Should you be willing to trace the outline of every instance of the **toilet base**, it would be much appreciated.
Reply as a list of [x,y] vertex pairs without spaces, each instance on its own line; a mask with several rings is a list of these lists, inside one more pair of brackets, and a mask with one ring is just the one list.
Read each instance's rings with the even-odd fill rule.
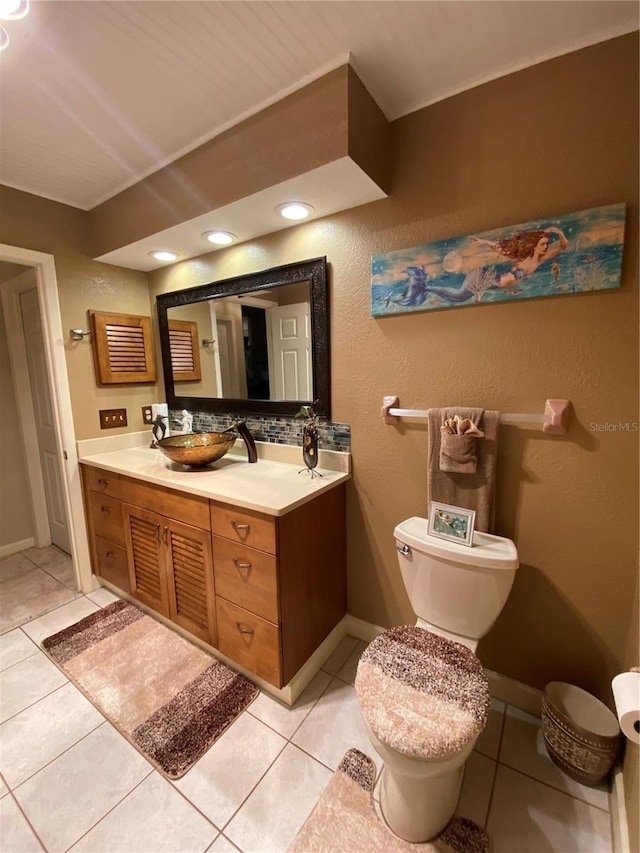
[[380,808],[385,821],[393,833],[408,842],[425,842],[434,838],[442,832],[454,815],[459,798],[465,768],[461,766],[446,774],[418,780],[414,777],[404,777],[385,766],[382,771]]
[[381,778],[380,805],[385,822],[394,834],[406,841],[416,843],[429,841],[442,832],[454,815],[458,803],[464,772],[464,765],[475,744],[476,737],[456,754],[442,761],[423,761],[411,759],[392,750],[380,741],[367,726],[372,744],[384,762]]

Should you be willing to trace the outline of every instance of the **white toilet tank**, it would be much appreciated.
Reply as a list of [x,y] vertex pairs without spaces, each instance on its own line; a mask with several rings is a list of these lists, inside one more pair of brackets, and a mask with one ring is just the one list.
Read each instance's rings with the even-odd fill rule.
[[398,524],[394,532],[403,581],[419,624],[426,623],[423,627],[433,627],[475,649],[478,640],[488,632],[498,617],[509,595],[519,563],[515,545],[511,540],[486,533],[474,532],[472,546],[467,546],[451,541],[440,539],[427,534],[427,518],[412,517]]

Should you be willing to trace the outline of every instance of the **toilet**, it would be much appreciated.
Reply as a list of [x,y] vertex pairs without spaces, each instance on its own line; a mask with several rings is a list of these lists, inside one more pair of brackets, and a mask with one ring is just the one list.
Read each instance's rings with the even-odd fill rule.
[[384,818],[392,832],[409,842],[424,842],[437,836],[453,817],[459,798],[465,763],[486,723],[490,706],[488,682],[475,651],[479,639],[489,631],[507,601],[519,563],[513,541],[486,533],[474,532],[472,547],[427,535],[427,519],[414,517],[400,523],[394,531],[402,578],[417,619],[416,625],[395,627],[378,636],[365,650],[358,666],[355,688],[372,745],[383,761],[379,804]]

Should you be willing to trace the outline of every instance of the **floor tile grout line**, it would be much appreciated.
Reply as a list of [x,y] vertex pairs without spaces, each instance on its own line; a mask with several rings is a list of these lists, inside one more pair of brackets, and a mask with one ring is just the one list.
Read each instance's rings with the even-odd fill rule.
[[21,805],[11,790],[7,796],[10,796],[30,829],[37,841],[40,845],[44,853],[48,853],[48,849],[26,814]]
[[[24,621],[14,625],[4,630],[0,631],[0,636],[1,636],[15,629],[24,629],[24,627],[39,619],[52,613],[82,598],[87,598],[84,594],[76,590],[74,596],[74,597],[65,602],[61,603],[50,609],[37,613],[37,615],[30,617]],[[71,593],[74,591],[64,586],[65,591]],[[26,631],[23,632],[31,639]]]
[[502,746],[502,742],[503,734],[506,722],[507,710],[506,702],[502,712],[502,718],[498,746],[498,750],[496,758],[494,762],[493,774],[491,787],[484,824],[483,827],[486,831],[490,819],[497,777],[498,769],[500,765],[500,757]]
[[284,744],[280,749],[268,766],[260,776],[240,804],[229,818],[220,829],[221,834],[226,829],[239,813],[245,804],[272,768],[289,744],[286,740]]
[[8,665],[2,669],[0,669],[0,675],[15,665],[22,663],[27,660],[31,657],[35,656],[41,649],[35,648],[35,650],[29,654],[17,661],[15,661],[11,664]]
[[[328,689],[336,677],[331,677],[327,685],[317,698],[303,719],[293,732],[290,737],[286,737],[275,729],[270,725],[252,714],[249,710],[250,706],[244,711],[284,739],[285,743],[233,813],[220,830],[221,835],[224,831],[239,813],[253,793],[257,788],[289,745],[297,749],[309,758],[315,761],[330,772],[333,773],[333,769],[298,745],[291,740]],[[191,805],[195,805],[184,793],[183,795]],[[223,836],[228,840],[231,841],[227,836]]]
[[150,771],[141,779],[116,803],[93,824],[77,838],[75,838],[69,846],[65,848],[64,853],[68,851],[86,836],[90,832],[94,829],[132,793],[147,779],[153,774],[154,770],[153,766],[150,765]]
[[104,719],[84,734],[76,741],[67,747],[40,767],[12,788],[10,788],[11,792],[16,791],[23,785],[35,777],[39,773],[72,749],[93,733],[103,725],[110,721]]
[[558,793],[596,809],[606,814],[610,814],[610,809],[606,809],[591,802],[579,796],[577,796],[550,783],[540,779],[506,762],[502,761],[500,764],[506,768],[521,775],[531,781],[536,782]]
[[[39,697],[31,703],[0,722],[0,726],[1,726],[13,719],[23,712],[33,707],[43,700],[59,690],[67,684],[72,683],[67,679],[65,677],[65,682],[61,684]],[[2,671],[6,672],[7,670]]]

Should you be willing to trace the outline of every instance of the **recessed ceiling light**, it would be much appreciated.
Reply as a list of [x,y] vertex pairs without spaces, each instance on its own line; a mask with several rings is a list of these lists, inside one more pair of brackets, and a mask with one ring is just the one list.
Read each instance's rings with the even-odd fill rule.
[[0,20],[18,20],[26,16],[29,11],[29,4],[28,0],[0,0]]
[[309,204],[301,202],[289,202],[280,205],[276,208],[276,212],[287,219],[296,221],[306,219],[310,214],[314,212],[314,208]]
[[217,245],[229,245],[237,241],[238,237],[230,232],[217,230],[215,231],[211,231],[205,232],[202,236],[206,238],[210,242]]
[[171,262],[178,260],[179,255],[173,252],[161,250],[159,251],[155,251],[149,252],[149,255],[158,261]]

